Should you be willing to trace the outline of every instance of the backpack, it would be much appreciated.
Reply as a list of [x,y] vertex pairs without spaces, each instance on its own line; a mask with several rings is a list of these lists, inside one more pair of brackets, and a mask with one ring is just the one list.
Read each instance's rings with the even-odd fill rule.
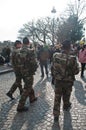
[[19,53],[18,54],[18,64],[20,64],[22,71],[23,73],[24,70],[29,72],[29,74],[34,74],[38,66],[35,58],[34,50],[28,49],[29,48],[25,49],[21,49]]
[[55,53],[53,57],[52,71],[52,75],[58,80],[67,80],[72,81],[76,78],[74,76],[79,73],[79,68],[78,64],[76,60],[76,57],[60,53]]

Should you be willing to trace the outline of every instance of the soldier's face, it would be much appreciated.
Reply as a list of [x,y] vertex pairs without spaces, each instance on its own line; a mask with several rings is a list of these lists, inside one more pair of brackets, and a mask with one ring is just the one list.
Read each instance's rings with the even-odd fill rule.
[[16,47],[17,49],[22,47],[22,44],[17,44]]

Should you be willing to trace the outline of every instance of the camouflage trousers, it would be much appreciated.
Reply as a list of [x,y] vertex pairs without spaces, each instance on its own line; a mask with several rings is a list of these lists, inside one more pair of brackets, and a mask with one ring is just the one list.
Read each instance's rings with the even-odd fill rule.
[[33,76],[31,76],[25,77],[27,76],[23,77],[24,85],[24,87],[23,92],[19,101],[18,107],[16,108],[21,109],[24,107],[27,97],[29,96],[29,98],[30,102],[35,99],[35,95],[34,91],[32,87],[33,83]]
[[53,112],[54,116],[59,116],[60,115],[60,111],[61,97],[63,101],[63,107],[65,107],[69,106],[70,102],[70,98],[73,84],[73,82],[69,82],[65,81],[67,82],[61,81],[56,81],[55,88],[55,92],[54,105]]
[[15,71],[15,79],[16,77],[15,81],[9,91],[9,93],[13,94],[17,88],[19,88],[20,94],[21,94],[23,90],[22,85],[22,76],[20,72],[19,71]]

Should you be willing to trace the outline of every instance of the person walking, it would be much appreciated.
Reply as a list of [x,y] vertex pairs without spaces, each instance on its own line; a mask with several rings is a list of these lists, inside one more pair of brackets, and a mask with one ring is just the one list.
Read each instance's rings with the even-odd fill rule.
[[6,94],[7,96],[13,100],[14,99],[13,94],[16,90],[18,88],[19,88],[20,94],[21,95],[23,90],[22,85],[22,76],[19,68],[20,66],[20,64],[18,64],[18,55],[17,54],[20,50],[22,46],[22,45],[21,41],[17,40],[16,40],[14,45],[14,49],[12,53],[11,59],[12,65],[15,75],[15,81],[10,89]]
[[37,62],[35,56],[34,49],[32,48],[30,48],[30,43],[28,38],[26,36],[23,40],[23,46],[20,51],[19,56],[20,63],[21,65],[19,69],[22,75],[22,78],[24,82],[24,88],[20,99],[18,104],[17,109],[18,112],[27,111],[28,109],[29,108],[25,106],[25,103],[28,96],[29,96],[30,102],[31,103],[32,103],[37,100],[37,96],[36,98],[34,90],[32,86],[33,86],[33,83],[34,77],[33,77],[36,71],[38,66],[37,67]]
[[81,78],[85,77],[84,76],[84,72],[86,63],[86,45],[82,45],[84,46],[79,50],[78,57],[79,61],[81,65]]
[[61,53],[56,52],[56,53],[53,54],[52,69],[53,70],[51,70],[54,77],[55,92],[54,105],[53,109],[54,121],[57,122],[59,121],[60,109],[61,99],[62,97],[63,103],[63,110],[67,110],[66,111],[70,109],[71,108],[71,104],[70,100],[72,89],[73,83],[75,79],[75,75],[79,73],[79,66],[77,62],[76,57],[72,55],[70,55],[71,44],[69,40],[65,40],[62,44],[62,49]]
[[[49,55],[49,50],[42,45],[40,45],[40,47],[37,53],[37,58],[39,62],[41,71],[41,76],[43,79],[44,75],[46,73],[47,79],[48,77],[48,72],[49,74],[48,69]],[[45,73],[44,72],[44,68],[45,69]]]

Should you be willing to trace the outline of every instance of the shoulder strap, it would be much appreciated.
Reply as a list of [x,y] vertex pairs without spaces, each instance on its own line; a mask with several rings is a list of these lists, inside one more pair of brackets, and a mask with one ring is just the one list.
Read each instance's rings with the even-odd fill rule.
[[62,80],[65,78],[67,69],[68,59],[68,55],[65,57],[67,57],[66,60],[65,68],[64,77],[63,76]]

